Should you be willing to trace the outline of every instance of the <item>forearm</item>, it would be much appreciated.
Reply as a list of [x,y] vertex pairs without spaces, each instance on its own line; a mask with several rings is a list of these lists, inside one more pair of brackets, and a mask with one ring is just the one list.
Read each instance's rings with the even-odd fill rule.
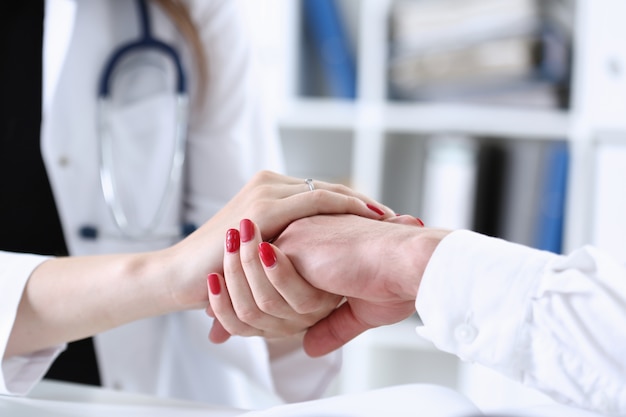
[[170,273],[166,264],[160,262],[157,256],[145,254],[141,255],[114,255],[51,259],[43,263],[33,271],[25,288],[9,340],[5,356],[28,353],[61,343],[82,338],[140,318],[166,313],[180,307],[174,302],[165,279]]

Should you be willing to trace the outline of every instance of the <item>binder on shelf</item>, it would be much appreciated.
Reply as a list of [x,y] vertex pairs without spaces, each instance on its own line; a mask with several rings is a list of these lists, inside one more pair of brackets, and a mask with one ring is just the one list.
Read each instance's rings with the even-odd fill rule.
[[536,242],[536,232],[538,220],[538,210],[544,176],[543,171],[544,167],[543,158],[549,144],[543,141],[517,139],[507,142],[507,164],[504,176],[504,189],[502,215],[500,222],[501,237],[510,241],[528,246],[534,246]]
[[538,208],[538,218],[536,240],[534,246],[538,249],[550,251],[556,253],[562,253],[563,232],[565,205],[569,159],[569,151],[567,142],[559,142],[552,145],[548,150],[546,154],[546,164],[545,175],[540,202]]
[[568,107],[571,34],[566,27],[558,22],[553,9],[535,0],[517,0],[504,2],[496,0],[425,0],[421,1],[401,0],[396,2],[391,14],[390,59],[388,65],[388,85],[391,99],[411,101],[439,101],[549,108]]
[[305,30],[308,30],[313,42],[314,47],[320,61],[325,83],[331,96],[337,98],[354,99],[356,95],[356,71],[353,53],[341,12],[335,0],[302,0],[305,24]]
[[483,234],[495,237],[501,237],[502,232],[500,219],[503,214],[503,204],[506,169],[508,162],[508,153],[501,143],[493,141],[482,141],[479,146],[477,157],[477,175],[474,205],[473,230]]

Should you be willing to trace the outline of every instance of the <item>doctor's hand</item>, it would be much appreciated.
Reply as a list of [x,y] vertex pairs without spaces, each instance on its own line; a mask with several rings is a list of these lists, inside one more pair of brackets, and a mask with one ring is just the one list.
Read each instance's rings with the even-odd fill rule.
[[[260,226],[254,238],[255,242],[277,236],[291,222],[297,219],[322,213],[350,213],[374,219],[381,219],[395,216],[391,210],[343,186],[316,181],[312,185],[314,192],[304,180],[267,172],[260,172],[218,213],[187,238],[168,248],[149,252],[55,258],[44,261],[32,273],[24,290],[4,356],[30,353],[62,343],[83,338],[135,320],[183,310],[208,308],[207,279],[209,272],[223,272],[225,230],[238,226],[241,218],[254,220]],[[271,313],[291,323],[286,333],[306,328],[323,311],[331,309],[338,297],[325,295],[303,285],[304,281],[295,279],[289,284],[300,282],[293,292],[286,295],[285,302],[297,312],[302,313],[302,317],[293,316],[285,304],[269,309]],[[265,334],[275,334],[276,321],[265,319],[251,322],[266,330]],[[264,305],[264,298],[259,296],[258,286],[254,282],[252,295]],[[301,298],[303,294],[317,301],[308,304]],[[275,271],[283,271],[283,262],[278,254],[281,267]],[[230,275],[236,274],[232,266],[228,266]],[[236,297],[240,298],[240,290],[233,290]],[[291,270],[286,275],[297,277]],[[244,261],[251,256],[246,251]],[[249,331],[233,327],[234,331]]]
[[303,340],[305,351],[311,356],[320,356],[338,348],[368,329],[401,321],[415,312],[415,303],[422,275],[431,256],[437,245],[449,232],[442,230],[423,228],[421,222],[409,216],[399,216],[382,222],[351,215],[322,215],[299,220],[291,224],[276,241],[276,245],[291,261],[301,275],[317,288],[346,297],[346,301],[324,318],[307,330]]
[[310,187],[304,179],[287,176],[268,171],[261,171],[254,176],[219,212],[188,237],[165,252],[166,257],[175,261],[178,268],[177,275],[183,277],[194,277],[182,285],[177,281],[173,281],[170,290],[174,299],[178,300],[182,309],[207,307],[206,277],[212,272],[223,273],[224,248],[223,239],[226,230],[237,228],[241,219],[250,219],[258,226],[259,238],[265,241],[275,238],[292,222],[298,219],[319,214],[335,214],[348,213],[372,219],[383,219],[395,217],[393,211],[377,202],[345,186],[315,180]]
[[222,230],[238,227],[241,219],[250,219],[257,225],[261,233],[261,239],[266,241],[274,238],[280,234],[291,222],[300,218],[321,214],[354,214],[373,219],[382,219],[394,217],[393,211],[378,202],[343,185],[314,180],[309,184],[304,179],[287,176],[268,171],[261,171],[255,175],[253,179],[211,219],[212,223],[218,223],[223,226]]
[[[268,339],[301,335],[309,327],[327,315],[337,307],[342,297],[315,288],[300,276],[284,254],[276,251],[270,243],[262,241],[259,230],[251,220],[245,219],[240,222],[240,229],[230,229],[226,232],[224,264],[224,275],[213,273],[208,275],[208,289],[210,305],[206,313],[215,319],[209,335],[210,340],[216,343],[225,342],[231,335],[250,336],[262,336]],[[301,346],[301,340],[295,339],[297,346]]]

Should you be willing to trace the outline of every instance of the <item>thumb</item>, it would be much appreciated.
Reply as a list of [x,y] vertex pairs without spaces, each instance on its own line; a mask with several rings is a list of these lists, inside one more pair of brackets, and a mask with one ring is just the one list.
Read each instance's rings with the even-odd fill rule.
[[350,304],[346,302],[341,305],[330,314],[309,328],[304,335],[303,344],[304,349],[307,354],[312,357],[319,357],[331,352],[341,347],[351,340],[371,327],[359,320],[353,313]]

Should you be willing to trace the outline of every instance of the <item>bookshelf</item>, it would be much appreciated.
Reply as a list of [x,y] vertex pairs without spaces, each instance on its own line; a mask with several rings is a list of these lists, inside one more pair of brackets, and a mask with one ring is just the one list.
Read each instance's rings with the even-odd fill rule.
[[[626,137],[626,49],[623,45],[626,32],[618,17],[626,15],[626,3],[618,0],[573,0],[575,13],[571,17],[573,54],[570,104],[568,108],[534,108],[445,102],[417,102],[390,100],[387,65],[389,55],[390,13],[397,0],[337,0],[344,14],[355,53],[357,91],[356,100],[335,99],[321,94],[303,94],[301,74],[303,21],[297,0],[273,0],[275,6],[282,11],[282,21],[272,23],[285,29],[275,47],[281,50],[282,60],[273,63],[272,73],[280,73],[276,108],[287,159],[287,171],[291,175],[343,182],[387,204],[398,212],[421,216],[425,149],[428,139],[438,135],[462,135],[481,141],[486,139],[507,146],[527,143],[531,147],[547,147],[552,141],[565,141],[569,146],[570,154],[565,211],[563,252],[568,252],[587,243],[593,243],[594,206],[589,198],[594,188],[594,147],[598,137]],[[371,331],[347,345],[341,381],[333,392],[352,392],[396,383],[415,382],[433,382],[458,388],[487,410],[504,404],[527,405],[546,401],[545,397],[532,393],[485,370],[461,363],[446,354],[437,352],[426,342],[418,339],[413,330],[416,324],[412,319],[397,325]],[[409,351],[418,369],[407,367],[407,361],[391,362]],[[479,386],[498,387],[498,395],[487,395]]]

